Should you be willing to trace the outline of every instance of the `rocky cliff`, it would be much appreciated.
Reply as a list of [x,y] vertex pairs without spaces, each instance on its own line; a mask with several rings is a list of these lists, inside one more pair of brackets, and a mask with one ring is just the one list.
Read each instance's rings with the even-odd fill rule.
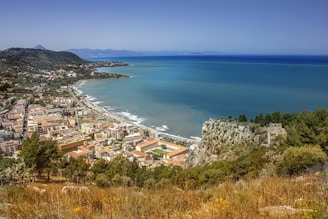
[[203,124],[202,131],[202,138],[201,142],[198,147],[194,148],[189,157],[187,163],[188,166],[194,166],[208,163],[212,161],[220,159],[225,160],[234,160],[239,156],[246,153],[255,145],[259,145],[265,142],[265,138],[266,132],[265,128],[261,128],[257,126],[252,126],[248,124],[244,123],[239,123],[235,121],[229,121],[222,119],[210,119]]

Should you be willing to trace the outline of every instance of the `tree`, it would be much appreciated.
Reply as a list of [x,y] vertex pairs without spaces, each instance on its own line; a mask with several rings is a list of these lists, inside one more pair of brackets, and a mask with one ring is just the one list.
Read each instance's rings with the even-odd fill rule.
[[271,123],[272,122],[272,118],[271,114],[267,113],[264,118],[264,123],[267,124]]
[[110,163],[109,161],[109,167],[105,172],[110,179],[112,179],[117,175],[122,176],[126,176],[132,178],[130,179],[135,179],[135,175],[137,171],[138,167],[139,168],[137,163],[135,162],[130,162],[127,158],[122,155],[118,155],[118,156],[114,158]]
[[70,157],[70,158],[64,169],[63,174],[68,177],[69,177],[74,180],[79,181],[79,179],[81,179],[83,180],[86,176],[90,166],[89,164],[85,162],[85,160],[81,157],[80,157],[76,159],[72,157]]
[[275,123],[281,123],[282,119],[281,118],[281,113],[278,111],[276,111],[272,113],[272,122]]
[[102,174],[106,172],[110,167],[110,163],[107,161],[103,159],[100,159],[96,161],[93,165],[91,169],[91,170],[95,177],[99,174]]
[[265,123],[263,114],[259,114],[259,115],[255,117],[254,122],[261,125],[261,126],[265,124],[263,123]]
[[247,122],[247,118],[245,114],[241,114],[240,116],[239,114],[238,121],[239,122]]
[[313,112],[303,111],[295,116],[295,117],[286,127],[288,135],[287,140],[287,144],[292,146],[313,145],[319,145],[328,155],[328,109],[319,109]]
[[40,177],[42,173],[47,173],[47,180],[50,181],[50,173],[57,170],[59,162],[62,157],[62,153],[59,152],[57,148],[56,142],[52,140],[47,140],[41,141],[39,138],[39,134],[33,133],[32,137],[27,139],[23,141],[23,148],[19,156],[23,159],[27,166],[27,167],[32,168],[33,172],[37,172]]

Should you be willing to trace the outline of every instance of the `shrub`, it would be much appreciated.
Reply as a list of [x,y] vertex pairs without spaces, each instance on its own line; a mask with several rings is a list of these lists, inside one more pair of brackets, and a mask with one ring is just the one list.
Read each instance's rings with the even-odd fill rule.
[[283,159],[279,162],[277,166],[277,170],[278,174],[283,175],[293,175],[298,174],[317,169],[318,168],[322,168],[323,164],[327,160],[327,156],[322,150],[319,146],[312,147],[308,146],[304,146],[300,147],[291,147],[285,150],[283,154]]
[[225,181],[232,173],[232,169],[233,167],[231,163],[227,161],[219,160],[220,161],[215,161],[208,165],[204,167],[200,174],[199,180],[204,186],[204,184],[213,185],[217,185]]
[[241,178],[256,178],[259,174],[264,165],[267,161],[268,160],[264,157],[266,150],[265,146],[253,149],[249,154],[240,157],[236,160],[232,162],[233,168],[233,177],[235,180],[239,180]]
[[112,180],[113,185],[116,186],[125,186],[127,187],[132,186],[133,182],[131,178],[127,176],[121,176],[117,174],[117,175],[114,176]]
[[109,179],[105,174],[101,173],[102,174],[98,174],[96,177],[95,182],[97,186],[102,187],[106,187],[110,186],[110,181]]
[[199,174],[196,169],[197,168],[187,168],[189,169],[185,169],[178,173],[175,178],[176,184],[178,186],[183,189],[196,189],[199,184]]
[[143,188],[148,189],[150,189],[155,188],[156,184],[156,180],[155,180],[152,178],[145,180],[143,186]]

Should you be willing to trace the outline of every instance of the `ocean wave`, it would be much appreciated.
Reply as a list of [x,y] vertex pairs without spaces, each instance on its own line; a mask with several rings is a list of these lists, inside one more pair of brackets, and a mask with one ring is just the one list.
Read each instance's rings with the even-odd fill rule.
[[81,82],[77,84],[77,88],[78,87],[84,86],[87,82],[88,81],[85,80],[81,81]]
[[169,129],[168,126],[164,125],[163,125],[159,127],[155,127],[155,130],[160,132],[164,132],[168,130]]
[[74,87],[75,92],[79,94],[80,95],[84,94],[83,93],[83,91],[78,89]]
[[137,124],[143,123],[142,122],[146,119],[142,118],[141,118],[136,115],[134,115],[128,112],[120,112],[119,114],[128,119],[136,123]]
[[114,111],[116,109],[114,107],[108,106],[104,106],[105,109],[109,111]]
[[82,94],[83,92],[84,91],[80,90],[82,86],[84,86],[87,82],[88,81],[84,80],[82,81],[81,81],[73,86],[73,88],[78,94]]
[[78,88],[80,87],[75,86],[71,87],[75,90],[74,91],[80,95],[84,94],[83,93],[83,91]]
[[86,100],[90,102],[96,100],[96,97],[90,96],[91,95],[86,95]]
[[105,101],[94,101],[96,102],[91,102],[92,104],[97,105],[98,105],[104,102]]
[[201,138],[199,137],[194,136],[190,136],[190,138],[196,140],[197,141],[201,141]]

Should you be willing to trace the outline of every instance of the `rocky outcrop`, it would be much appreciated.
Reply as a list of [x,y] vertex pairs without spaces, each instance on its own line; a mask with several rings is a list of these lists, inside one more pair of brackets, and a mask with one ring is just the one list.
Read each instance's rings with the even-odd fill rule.
[[203,124],[202,131],[202,138],[201,142],[198,147],[194,148],[189,157],[187,163],[188,166],[194,166],[203,164],[208,163],[212,161],[220,159],[225,160],[234,160],[244,151],[251,145],[261,145],[261,133],[265,133],[265,130],[261,130],[261,128],[255,127],[251,127],[249,124],[239,123],[235,121],[229,121],[222,119],[210,119]]

